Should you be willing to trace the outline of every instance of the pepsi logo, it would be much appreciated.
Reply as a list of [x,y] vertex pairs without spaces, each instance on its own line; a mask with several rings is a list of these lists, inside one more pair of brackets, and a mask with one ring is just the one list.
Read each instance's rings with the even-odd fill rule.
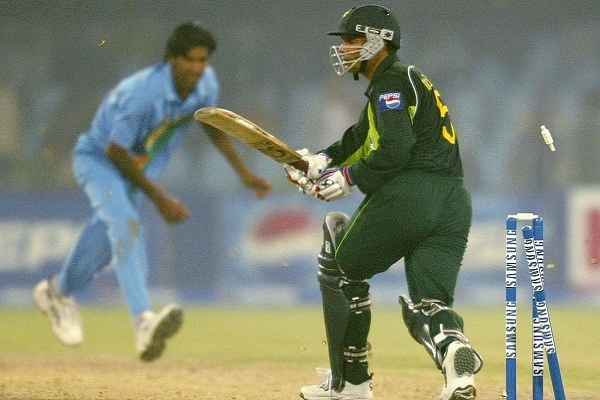
[[394,93],[389,93],[381,94],[379,98],[379,103],[381,104],[383,103],[387,109],[393,109],[400,108],[402,105],[402,98],[400,93],[398,92],[392,92]]

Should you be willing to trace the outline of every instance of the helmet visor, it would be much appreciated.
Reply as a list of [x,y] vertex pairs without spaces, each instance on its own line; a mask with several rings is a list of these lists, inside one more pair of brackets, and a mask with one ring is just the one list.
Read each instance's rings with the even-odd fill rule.
[[344,50],[340,50],[342,46],[330,46],[330,61],[337,75],[340,76],[350,70],[353,66],[359,62],[371,59],[376,54],[385,47],[384,40],[377,34],[367,32],[366,35],[367,41],[361,46],[344,46]]

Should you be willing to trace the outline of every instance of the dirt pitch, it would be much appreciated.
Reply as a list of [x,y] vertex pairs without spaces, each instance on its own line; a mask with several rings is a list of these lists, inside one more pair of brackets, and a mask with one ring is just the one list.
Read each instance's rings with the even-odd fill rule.
[[[42,357],[13,357],[9,360],[1,360],[0,399],[22,400],[71,399],[89,400],[94,399],[145,400],[197,399],[248,400],[264,399],[283,400],[298,399],[298,389],[303,385],[318,381],[316,372],[308,370],[302,366],[285,365],[260,362],[253,364],[223,365],[185,360],[166,359],[152,364],[144,364],[134,359],[110,356],[83,360],[75,355],[50,359]],[[418,399],[429,400],[438,399],[441,376],[432,371],[416,371],[409,368],[405,373],[386,369],[377,372],[374,378],[374,393],[376,399]],[[501,400],[502,382],[483,379],[478,380],[479,399]],[[595,393],[571,389],[569,399],[590,400],[599,398]],[[531,391],[522,387],[519,398],[531,398]],[[554,399],[548,388],[545,399]]]
[[[1,362],[2,375],[0,389],[0,399],[83,399],[129,399],[133,400],[172,399],[229,399],[233,400],[276,399],[298,399],[298,389],[303,385],[318,382],[316,371],[297,366],[265,363],[231,365],[225,366],[208,362],[198,363],[191,360],[164,360],[151,364],[144,364],[130,358],[105,357],[86,360],[73,356],[50,359],[39,357],[15,357]],[[391,371],[382,371],[376,375],[374,387],[377,399],[437,399],[442,377],[435,374],[418,378],[410,375],[401,380]]]

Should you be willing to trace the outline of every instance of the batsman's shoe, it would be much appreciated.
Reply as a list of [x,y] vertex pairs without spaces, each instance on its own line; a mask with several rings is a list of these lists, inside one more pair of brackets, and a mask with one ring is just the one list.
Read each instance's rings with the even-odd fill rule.
[[136,318],[134,324],[136,336],[136,346],[140,359],[147,362],[152,361],[160,357],[166,346],[166,340],[179,331],[183,321],[183,314],[181,309],[178,305],[172,304],[166,306],[158,313],[151,311],[146,311]]
[[476,397],[476,391],[474,381],[474,374],[476,371],[476,366],[477,362],[475,353],[470,346],[459,341],[454,341],[448,346],[447,353],[442,364],[442,371],[445,377],[445,383],[441,395],[441,400],[474,400]]
[[83,332],[81,324],[81,319],[75,302],[71,296],[66,296],[62,295],[55,279],[47,279],[38,283],[33,290],[33,297],[35,302],[41,311],[45,313],[50,322],[52,330],[58,340],[66,345],[73,346],[79,345],[83,339]]
[[339,392],[331,388],[331,374],[326,379],[316,385],[302,387],[300,391],[300,398],[307,400],[322,400],[326,399],[335,400],[366,400],[374,398],[372,392],[371,381],[370,379],[360,384],[355,385],[345,381],[344,388]]

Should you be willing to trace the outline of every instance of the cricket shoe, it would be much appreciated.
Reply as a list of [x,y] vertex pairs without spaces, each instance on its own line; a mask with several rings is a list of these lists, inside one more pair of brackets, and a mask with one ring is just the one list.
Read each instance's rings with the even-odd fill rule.
[[35,302],[41,311],[45,313],[50,322],[53,333],[59,340],[66,345],[73,346],[79,345],[83,339],[83,332],[81,324],[81,319],[74,299],[70,296],[66,296],[62,295],[58,287],[58,283],[55,278],[44,280],[38,283],[33,290],[33,297]]
[[300,398],[307,400],[321,400],[325,399],[336,400],[366,400],[373,399],[372,387],[370,379],[360,384],[354,385],[346,381],[341,391],[337,391],[331,388],[331,373],[328,377],[318,384],[309,386],[302,387],[300,391]]
[[445,383],[441,395],[441,400],[474,400],[476,397],[476,390],[474,382],[474,374],[479,368],[475,367],[481,364],[472,348],[470,346],[459,341],[453,341],[448,347],[446,355],[442,364],[442,371],[445,376]]
[[160,357],[166,346],[166,340],[176,334],[182,325],[183,319],[182,309],[178,305],[172,304],[166,306],[158,313],[151,311],[144,312],[138,316],[134,322],[136,337],[136,347],[141,360],[147,362],[152,361]]

